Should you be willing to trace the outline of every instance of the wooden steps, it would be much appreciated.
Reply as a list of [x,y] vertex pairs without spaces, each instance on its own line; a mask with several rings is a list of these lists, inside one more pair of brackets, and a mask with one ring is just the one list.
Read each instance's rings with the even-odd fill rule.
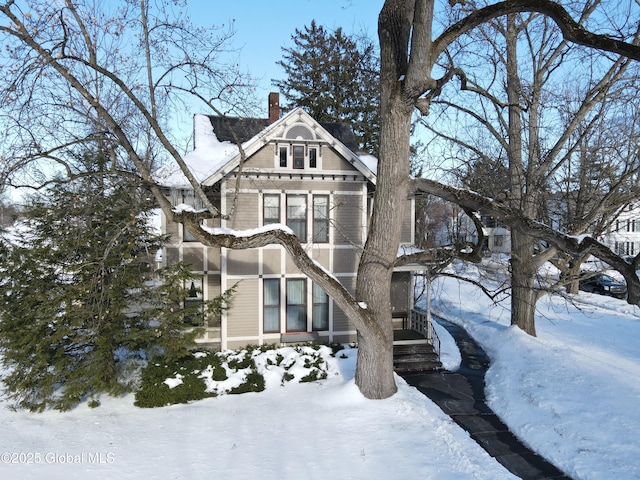
[[442,365],[437,354],[434,350],[433,346],[424,339],[419,340],[406,341],[394,341],[394,370],[398,373],[406,373],[430,371],[442,368]]

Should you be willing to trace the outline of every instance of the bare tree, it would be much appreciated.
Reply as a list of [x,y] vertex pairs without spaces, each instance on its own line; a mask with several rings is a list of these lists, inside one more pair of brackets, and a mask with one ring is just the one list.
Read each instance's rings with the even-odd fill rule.
[[[93,118],[84,134],[88,139],[100,124],[101,138],[109,139],[115,158],[126,159],[154,195],[169,221],[183,222],[196,239],[207,245],[239,249],[280,243],[299,269],[327,292],[358,329],[359,348],[356,383],[367,398],[385,398],[397,391],[393,374],[390,298],[391,273],[396,265],[432,258],[432,252],[397,257],[401,217],[395,213],[401,208],[411,190],[431,188],[441,196],[451,195],[456,203],[486,204],[505,217],[518,218],[519,223],[533,232],[543,232],[568,250],[583,248],[551,229],[546,230],[491,203],[484,197],[478,198],[410,177],[410,121],[416,106],[425,114],[433,98],[454,72],[449,69],[438,79],[436,61],[455,39],[488,20],[519,11],[536,11],[548,15],[559,24],[567,40],[640,59],[640,48],[616,38],[589,33],[556,3],[543,0],[512,0],[491,5],[463,16],[434,39],[433,0],[386,0],[379,16],[379,35],[381,51],[381,114],[380,155],[374,208],[367,241],[359,264],[355,296],[310,259],[295,236],[278,229],[251,235],[215,234],[202,229],[194,212],[176,213],[153,179],[150,167],[159,150],[180,166],[211,215],[226,215],[216,210],[194,179],[168,134],[157,106],[169,105],[177,91],[189,94],[223,114],[230,89],[237,90],[235,83],[243,83],[233,70],[216,68],[216,46],[209,32],[197,32],[181,18],[175,19],[175,12],[150,10],[144,0],[107,6],[88,1],[41,2],[34,0],[26,4],[12,0],[0,4],[1,30],[11,62],[1,106],[3,112],[15,111],[15,158],[50,158],[67,168],[56,155],[63,147],[82,140],[69,122],[78,122],[77,127],[88,125],[81,119]],[[141,81],[139,64],[133,64],[127,49],[133,37],[146,60]],[[31,106],[44,122],[30,130],[28,120]],[[44,121],[46,115],[56,116],[56,108],[62,127]],[[41,88],[50,86],[52,102],[39,96]],[[129,171],[114,160],[113,167]],[[107,85],[113,95],[103,94]]]
[[[608,105],[626,103],[630,92],[635,92],[638,86],[627,77],[635,77],[634,62],[625,57],[602,58],[577,47],[562,37],[560,28],[548,17],[534,12],[509,15],[491,20],[467,36],[461,38],[447,50],[447,67],[455,70],[463,85],[461,92],[451,86],[449,94],[434,99],[433,106],[445,112],[453,110],[465,127],[452,134],[444,131],[443,135],[468,157],[484,159],[480,165],[500,161],[492,170],[497,178],[502,171],[506,172],[506,190],[503,200],[514,210],[531,219],[548,220],[550,215],[544,209],[553,193],[552,184],[560,169],[569,163],[583,140],[593,135],[596,127],[609,128],[615,119],[616,110]],[[543,263],[557,255],[557,248],[540,242],[525,232],[511,229],[512,323],[535,336],[535,303],[545,291],[537,288],[536,275]],[[562,225],[563,231],[572,234],[583,234],[593,225],[594,219],[615,211],[620,205],[613,202],[623,189],[628,196],[628,180],[609,185],[608,201],[592,203],[590,208]],[[585,24],[595,12],[599,1],[573,5],[580,24]],[[483,189],[498,198],[504,186],[498,182],[489,182]],[[454,9],[455,14],[477,12],[474,2],[465,2],[464,6]],[[631,173],[638,168],[635,156],[620,159],[626,165],[625,170]],[[638,26],[634,24],[628,34],[633,41],[637,41]],[[432,128],[441,131],[436,123]]]

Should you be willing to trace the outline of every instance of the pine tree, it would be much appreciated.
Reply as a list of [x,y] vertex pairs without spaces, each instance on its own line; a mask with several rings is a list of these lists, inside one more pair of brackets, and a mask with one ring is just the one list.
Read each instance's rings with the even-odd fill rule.
[[[3,364],[8,373],[3,379],[8,395],[21,407],[36,411],[51,407],[65,411],[84,400],[102,393],[117,395],[134,388],[132,372],[145,361],[160,355],[184,355],[198,332],[192,329],[187,335],[187,318],[194,313],[181,307],[191,275],[183,264],[154,273],[153,256],[163,242],[163,238],[151,231],[139,189],[119,179],[95,175],[74,182],[58,185],[31,199],[23,214],[20,237],[10,245],[4,242],[0,251],[3,273],[0,283],[0,349]],[[99,155],[91,159],[98,171],[102,161]]]
[[341,28],[331,32],[312,21],[310,27],[305,26],[303,31],[296,29],[292,39],[295,46],[291,48],[283,48],[283,60],[276,63],[285,70],[286,80],[273,80],[273,84],[279,88],[286,101],[282,106],[285,111],[299,106],[305,109],[315,119],[321,122],[349,122],[353,128],[361,148],[377,156],[379,121],[378,117],[379,97],[379,85],[378,60],[373,43],[364,37],[357,38],[344,34]]

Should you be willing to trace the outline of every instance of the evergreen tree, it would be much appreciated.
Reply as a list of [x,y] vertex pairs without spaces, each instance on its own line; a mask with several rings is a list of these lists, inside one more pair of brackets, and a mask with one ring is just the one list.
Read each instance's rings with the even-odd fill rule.
[[[21,407],[36,411],[51,407],[65,411],[83,400],[104,392],[115,396],[131,389],[135,386],[133,371],[145,361],[159,355],[174,356],[184,354],[198,332],[193,329],[186,335],[190,311],[181,307],[190,281],[188,269],[181,265],[154,273],[154,253],[161,247],[164,239],[152,232],[137,187],[103,176],[89,176],[79,181],[58,185],[32,199],[25,209],[18,237],[11,245],[3,242],[0,252],[3,275],[0,281],[0,348],[2,361],[8,372],[3,380],[8,394]],[[98,172],[102,156],[91,159]]]
[[310,27],[305,26],[303,31],[296,29],[292,39],[294,43],[294,48],[283,48],[283,60],[277,62],[285,71],[286,76],[285,80],[273,80],[273,84],[278,88],[286,100],[282,107],[286,111],[299,106],[305,109],[315,119],[321,122],[347,122],[351,124],[362,149],[377,155],[378,151],[379,119],[379,75],[378,60],[373,43],[364,37],[357,38],[343,34],[341,27],[331,32],[312,21]]

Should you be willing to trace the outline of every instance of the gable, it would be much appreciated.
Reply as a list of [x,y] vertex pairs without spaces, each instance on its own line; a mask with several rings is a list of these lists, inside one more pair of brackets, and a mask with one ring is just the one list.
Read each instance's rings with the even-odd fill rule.
[[[293,175],[306,174],[326,174],[333,175],[357,173],[375,185],[375,170],[370,163],[363,161],[348,145],[355,149],[357,145],[351,128],[347,124],[315,122],[304,110],[298,108],[279,120],[261,129],[267,120],[251,119],[239,120],[221,119],[217,117],[209,117],[214,134],[218,141],[231,143],[228,139],[231,134],[230,127],[243,125],[235,135],[239,138],[255,133],[253,137],[243,143],[242,147],[245,155],[245,162],[242,166],[242,170],[247,173],[259,170],[266,173]],[[215,172],[203,181],[203,185],[212,185],[239,169],[241,156],[236,146],[234,154],[228,156]]]
[[[357,173],[374,186],[376,179],[377,159],[369,155],[357,154],[357,144],[352,130],[347,124],[331,122],[315,122],[302,108],[298,108],[271,124],[268,119],[221,117],[194,115],[194,141],[195,149],[183,158],[198,182],[206,186],[213,185],[239,168],[241,157],[237,142],[241,144],[247,162],[242,165],[243,171],[254,169],[276,174],[298,175],[304,173],[338,175],[345,173]],[[171,162],[154,172],[154,178],[163,186],[177,188],[190,188],[189,183],[176,163]],[[283,166],[278,160],[283,154],[287,157]]]

